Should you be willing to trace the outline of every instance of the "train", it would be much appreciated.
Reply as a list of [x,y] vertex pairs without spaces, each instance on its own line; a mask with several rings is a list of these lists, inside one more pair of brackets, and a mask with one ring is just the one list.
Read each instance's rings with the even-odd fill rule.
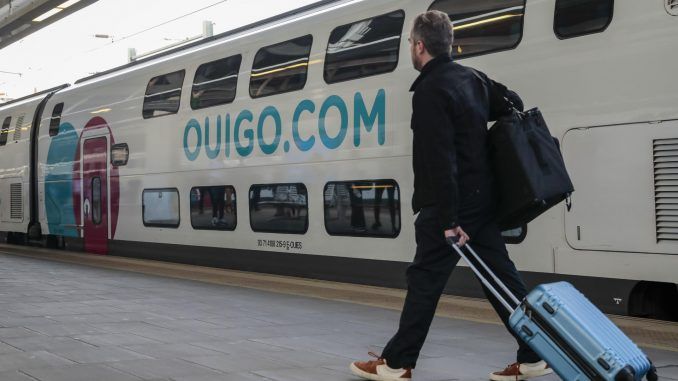
[[[411,106],[410,86],[418,74],[412,67],[408,43],[411,21],[419,14],[433,8],[448,13],[455,27],[454,60],[482,71],[518,93],[528,108],[539,107],[559,143],[575,189],[571,209],[557,206],[528,225],[504,233],[511,257],[530,285],[558,280],[569,280],[607,313],[678,321],[678,78],[675,74],[678,5],[674,1],[594,0],[326,0],[0,105],[0,240],[12,243],[232,269],[388,287],[405,287],[405,270],[414,253]],[[483,294],[468,267],[458,266],[445,290],[447,294],[475,297]]]

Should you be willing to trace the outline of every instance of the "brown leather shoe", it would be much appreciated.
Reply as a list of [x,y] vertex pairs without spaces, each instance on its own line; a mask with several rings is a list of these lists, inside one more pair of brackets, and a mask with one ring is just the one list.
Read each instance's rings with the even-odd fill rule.
[[544,376],[553,372],[551,368],[543,361],[535,363],[519,363],[517,362],[507,366],[504,370],[490,374],[490,380],[495,381],[516,381],[525,380],[536,377]]
[[353,374],[368,380],[381,381],[409,381],[412,377],[412,372],[411,368],[407,368],[393,369],[387,366],[386,361],[381,357],[369,351],[369,355],[377,359],[365,362],[358,362],[358,361],[351,363],[350,368]]

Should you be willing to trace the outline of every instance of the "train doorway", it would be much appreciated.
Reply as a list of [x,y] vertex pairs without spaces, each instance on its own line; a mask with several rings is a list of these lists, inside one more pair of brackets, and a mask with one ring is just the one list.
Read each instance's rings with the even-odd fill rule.
[[108,253],[109,226],[108,221],[109,210],[108,205],[108,141],[106,137],[97,137],[84,140],[82,148],[83,155],[82,164],[82,209],[84,244],[86,252],[103,255]]

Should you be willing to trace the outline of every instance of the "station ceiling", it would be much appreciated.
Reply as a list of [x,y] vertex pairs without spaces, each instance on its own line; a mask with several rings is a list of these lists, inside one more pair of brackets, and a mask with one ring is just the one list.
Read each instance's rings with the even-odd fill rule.
[[98,0],[0,0],[0,49],[5,47],[52,23],[61,19],[79,10],[96,2]]

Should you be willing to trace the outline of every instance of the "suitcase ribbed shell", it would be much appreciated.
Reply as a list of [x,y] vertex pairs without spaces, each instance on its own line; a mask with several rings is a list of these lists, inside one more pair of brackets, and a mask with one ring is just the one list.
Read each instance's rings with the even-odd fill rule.
[[[524,304],[530,308],[520,308],[511,316],[510,323],[514,330],[518,334],[538,353],[544,358],[563,379],[584,380],[591,379],[583,374],[573,378],[572,367],[578,367],[573,360],[562,364],[564,357],[572,357],[564,353],[568,350],[576,352],[593,369],[603,376],[602,380],[614,380],[619,371],[629,366],[635,370],[635,380],[641,380],[650,370],[651,365],[646,355],[608,318],[574,287],[565,281],[537,286],[526,298]],[[549,342],[548,336],[553,336],[554,332],[568,345],[569,349],[560,348],[563,343]],[[533,333],[532,337],[526,333],[524,326]],[[550,335],[543,331],[547,329],[554,331]],[[558,348],[544,348],[544,346],[553,346]],[[553,359],[546,358],[550,356],[557,357]],[[540,335],[534,335],[535,331]],[[539,336],[538,340],[533,338]]]

